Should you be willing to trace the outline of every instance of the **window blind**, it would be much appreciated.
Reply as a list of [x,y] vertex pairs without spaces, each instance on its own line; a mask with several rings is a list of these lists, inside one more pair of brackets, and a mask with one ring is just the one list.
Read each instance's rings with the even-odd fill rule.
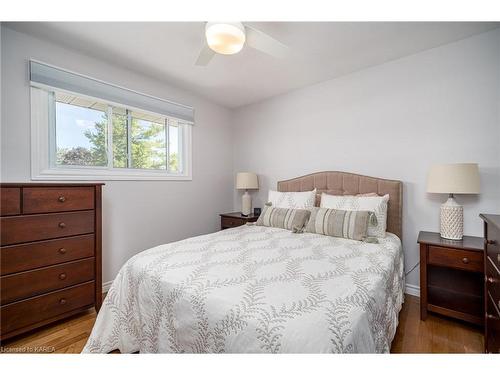
[[194,119],[194,109],[191,107],[143,94],[89,77],[51,66],[40,62],[30,61],[30,81],[32,86],[39,87],[48,87],[67,91],[109,101],[114,103],[137,108],[151,112],[173,117],[187,122],[193,125]]

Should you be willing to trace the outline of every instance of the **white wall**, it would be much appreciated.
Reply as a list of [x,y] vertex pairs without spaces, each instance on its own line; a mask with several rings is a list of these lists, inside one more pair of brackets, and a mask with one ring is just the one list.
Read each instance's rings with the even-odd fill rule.
[[165,84],[110,65],[75,52],[12,30],[2,25],[1,32],[2,101],[1,128],[1,181],[6,182],[30,182],[30,103],[27,62],[30,57],[142,92],[190,105],[195,108],[196,124],[193,130],[193,180],[173,182],[167,181],[106,181],[103,194],[103,281],[112,280],[124,262],[138,252],[153,246],[216,230],[220,225],[218,213],[232,208],[233,200],[232,151],[231,146],[232,136],[229,111],[196,96]]
[[[235,128],[234,155],[234,171],[254,171],[259,174],[261,185],[259,192],[254,195],[254,206],[262,206],[266,199],[268,189],[275,189],[277,180],[292,178],[317,171],[338,170],[404,181],[403,238],[407,269],[418,263],[419,255],[416,241],[419,230],[439,231],[439,205],[445,200],[445,196],[427,194],[425,189],[426,175],[431,164],[447,162],[479,162],[483,189],[479,196],[458,196],[457,200],[465,206],[465,234],[482,235],[482,223],[478,216],[480,212],[500,213],[500,29],[493,31],[335,79],[301,89],[266,101],[238,109],[232,114]],[[408,284],[419,285],[418,267],[407,278]],[[235,194],[235,208],[240,208],[240,194]]]
[[[437,230],[439,206],[446,197],[429,195],[425,191],[426,172],[431,164],[442,162],[476,161],[481,166],[482,194],[476,197],[459,196],[458,200],[465,205],[465,234],[481,235],[482,227],[477,215],[481,212],[500,212],[500,29],[293,92],[256,104],[231,111],[182,90],[44,41],[1,27],[1,180],[5,182],[26,182],[30,180],[30,115],[27,61],[30,57],[140,91],[194,106],[196,110],[196,124],[193,134],[193,182],[147,182],[107,181],[104,190],[103,280],[110,281],[127,258],[146,248],[218,229],[220,212],[240,207],[239,195],[234,193],[233,172],[249,170],[259,173],[261,188],[254,200],[255,205],[263,206],[269,188],[275,188],[277,181],[321,170],[341,170],[404,181],[404,244],[407,266],[411,267],[418,261],[417,234],[419,230]],[[407,277],[410,284],[418,285],[418,268]]]

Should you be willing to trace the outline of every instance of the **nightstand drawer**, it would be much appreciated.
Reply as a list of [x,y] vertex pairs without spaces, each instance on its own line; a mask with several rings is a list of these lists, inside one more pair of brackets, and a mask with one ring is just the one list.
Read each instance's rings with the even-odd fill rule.
[[239,226],[244,225],[246,221],[244,219],[236,218],[221,217],[221,226],[223,229],[226,228],[231,228]]
[[465,250],[434,246],[429,246],[428,264],[454,268],[464,270],[478,272],[483,272],[483,252]]

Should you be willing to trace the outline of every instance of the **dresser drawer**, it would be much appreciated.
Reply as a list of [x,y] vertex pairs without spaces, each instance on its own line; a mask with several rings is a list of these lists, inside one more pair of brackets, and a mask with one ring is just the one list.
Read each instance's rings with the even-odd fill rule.
[[89,281],[94,278],[94,258],[90,258],[61,264],[18,273],[1,277],[0,281],[1,291],[1,303],[5,304],[48,292]]
[[3,217],[0,222],[2,229],[1,245],[13,244],[47,239],[91,233],[94,231],[94,211],[82,211],[78,212],[34,215],[23,216]]
[[2,336],[7,335],[7,333],[49,319],[54,319],[59,315],[90,305],[94,304],[95,288],[93,281],[42,295],[18,302],[5,305],[0,308],[1,332]]
[[[486,326],[488,331],[486,337],[487,343],[487,351],[491,353],[500,353],[500,310],[498,306],[498,301],[496,301],[490,293],[487,293],[487,297],[488,299],[487,303],[486,322]],[[494,305],[497,304],[497,306]]]
[[486,338],[487,342],[486,343],[487,353],[491,353],[498,354],[500,353],[500,318],[493,315],[487,314],[486,319],[486,325],[488,328],[488,334]]
[[6,188],[1,188],[0,195],[1,200],[0,211],[0,215],[3,216],[20,214],[21,209],[20,198],[20,188],[10,188],[4,187]]
[[479,272],[483,272],[483,253],[478,251],[473,251],[433,246],[429,246],[428,264],[454,268],[463,270]]
[[221,217],[221,226],[223,229],[228,228],[230,228],[240,226],[245,224],[245,220],[243,219],[235,218]]
[[94,187],[46,187],[42,188],[36,187],[30,188],[23,188],[23,214],[44,213],[70,211],[94,209]]
[[13,245],[0,248],[1,254],[0,271],[0,275],[4,275],[62,263],[70,261],[94,256],[94,243],[95,239],[93,234],[36,242],[19,245]]
[[488,226],[488,229],[486,249],[487,254],[493,261],[498,269],[500,269],[500,231],[496,228],[492,226]]
[[500,274],[497,269],[492,263],[490,258],[488,256],[486,267],[486,285],[487,291],[496,302],[497,304],[497,308],[500,312]]

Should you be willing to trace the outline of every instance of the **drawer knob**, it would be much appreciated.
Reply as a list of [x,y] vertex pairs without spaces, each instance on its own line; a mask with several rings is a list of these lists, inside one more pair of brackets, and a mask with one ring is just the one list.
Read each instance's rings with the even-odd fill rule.
[[61,273],[59,276],[60,281],[61,280],[65,280],[67,276],[65,273]]
[[468,264],[469,263],[469,259],[466,257],[465,256],[462,260],[462,261],[464,264]]
[[61,248],[57,251],[61,254],[66,254],[67,250],[65,248]]
[[496,241],[494,240],[487,240],[485,241],[487,245],[495,245],[496,243]]
[[59,301],[60,304],[62,305],[66,304],[66,299],[65,298],[61,298]]
[[486,281],[490,283],[494,283],[494,281],[495,281],[493,277],[489,276],[490,277],[485,276]]
[[64,203],[66,199],[64,196],[59,196],[58,201],[62,203]]
[[500,318],[497,317],[497,316],[490,314],[486,314],[486,318],[492,320],[499,320]]
[[63,222],[61,222],[57,225],[62,229],[66,227],[66,224]]

